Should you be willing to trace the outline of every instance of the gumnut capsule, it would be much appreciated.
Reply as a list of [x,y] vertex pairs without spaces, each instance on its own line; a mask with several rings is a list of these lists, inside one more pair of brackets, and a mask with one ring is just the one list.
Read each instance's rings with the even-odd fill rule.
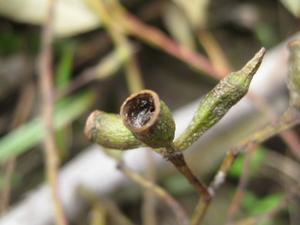
[[175,123],[173,119],[172,115],[169,109],[164,102],[160,100],[159,96],[153,91],[149,90],[144,90],[139,92],[128,97],[122,105],[121,107],[120,114],[124,124],[133,134],[135,137],[147,145],[153,148],[165,147],[169,146],[172,142],[174,138],[175,130]]

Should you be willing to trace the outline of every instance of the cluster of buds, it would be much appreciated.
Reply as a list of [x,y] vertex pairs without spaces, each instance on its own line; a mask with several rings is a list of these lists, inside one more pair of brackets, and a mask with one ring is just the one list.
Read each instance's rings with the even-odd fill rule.
[[207,95],[203,97],[197,110],[192,120],[183,133],[178,139],[174,141],[175,127],[175,123],[171,112],[166,104],[160,100],[158,94],[150,90],[143,90],[128,97],[121,106],[120,115],[116,114],[111,114],[96,110],[88,117],[85,129],[85,133],[89,140],[107,148],[118,149],[123,150],[136,148],[140,146],[148,146],[154,148],[167,148],[170,146],[177,151],[182,151],[186,149],[200,137],[205,132],[222,118],[230,109],[234,105],[247,93],[249,86],[254,75],[258,69],[262,61],[265,51],[263,47],[241,70],[231,73],[217,84]]

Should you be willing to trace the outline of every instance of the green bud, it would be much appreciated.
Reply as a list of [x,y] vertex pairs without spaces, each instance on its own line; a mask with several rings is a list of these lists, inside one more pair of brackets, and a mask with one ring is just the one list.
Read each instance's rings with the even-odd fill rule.
[[247,92],[251,81],[254,75],[258,69],[262,61],[266,49],[262,48],[242,69],[236,72],[233,72],[219,82],[215,88],[202,98],[199,106],[192,120],[182,135],[176,140],[174,144],[176,149],[182,151],[186,149],[191,145],[203,134],[211,127],[217,123],[229,110],[232,106],[236,104]]
[[297,108],[300,108],[300,40],[296,40],[289,43],[289,49],[290,53],[289,64],[288,85],[290,96],[290,105],[291,105]]
[[138,139],[149,146],[153,148],[165,147],[170,145],[174,139],[175,127],[175,123],[173,119],[172,115],[165,103],[161,101],[156,93],[150,90],[144,90],[132,95],[125,100],[121,107],[120,114],[123,121],[125,125],[134,135]]
[[107,148],[117,149],[121,149],[123,150],[136,148],[143,145],[142,143],[134,137],[132,133],[125,127],[119,115],[115,114],[106,113],[101,111],[95,110],[97,111],[92,112],[88,118],[86,124],[84,132],[86,136],[89,140]]

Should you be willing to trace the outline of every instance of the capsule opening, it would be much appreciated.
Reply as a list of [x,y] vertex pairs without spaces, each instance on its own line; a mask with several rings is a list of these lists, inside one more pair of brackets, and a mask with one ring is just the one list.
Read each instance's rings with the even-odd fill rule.
[[127,107],[126,107],[128,111],[126,112],[128,120],[128,121],[132,127],[136,128],[140,128],[147,124],[151,118],[155,110],[155,106],[154,101],[152,96],[145,94],[141,96],[138,96],[138,98],[135,98],[128,102]]
[[157,94],[149,90],[150,91],[146,90],[144,91],[139,93],[128,98],[121,108],[121,114],[125,119],[125,123],[132,128],[136,130],[141,130],[145,129],[150,126],[155,122],[157,116],[158,116],[160,108],[160,103]]

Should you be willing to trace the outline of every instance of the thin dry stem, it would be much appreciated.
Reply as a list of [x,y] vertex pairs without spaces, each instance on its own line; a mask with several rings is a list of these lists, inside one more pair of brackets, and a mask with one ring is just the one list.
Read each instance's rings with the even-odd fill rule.
[[[113,39],[115,39],[115,44],[117,48],[122,49],[126,49],[129,53],[128,61],[126,62],[125,67],[125,72],[127,83],[128,88],[130,92],[130,93],[134,93],[144,89],[144,86],[140,70],[139,69],[136,56],[134,55],[128,39],[125,31],[123,27],[121,29],[119,26],[117,30],[112,24],[113,23],[118,24],[120,19],[116,9],[115,11],[115,5],[120,5],[118,0],[113,0],[108,2],[110,4],[107,4],[107,8],[103,7],[107,14],[109,14],[109,12],[112,12],[111,23],[107,23],[107,29],[111,30],[110,31],[111,35],[119,36],[118,39],[117,39],[112,36]],[[114,33],[116,34],[111,34]]]
[[[143,89],[143,82],[141,78],[140,70],[139,70],[136,57],[132,54],[125,65],[127,85],[130,93],[134,93],[139,91]],[[157,225],[156,212],[156,199],[154,194],[149,190],[145,190],[144,195],[144,200],[142,208],[143,225]],[[153,152],[148,150],[145,156],[146,158],[146,168],[145,175],[146,179],[155,184],[156,171],[154,162],[153,157]]]
[[124,51],[129,51],[130,47],[125,36],[123,35],[123,31],[121,27],[116,24],[116,21],[114,21],[114,18],[112,18],[108,10],[106,5],[103,0],[97,1],[99,0],[86,0],[91,9],[93,9],[97,14],[101,20],[104,26],[111,37],[117,49],[120,53],[120,55]]
[[260,143],[273,136],[294,126],[300,122],[300,119],[299,112],[292,108],[289,108],[286,112],[275,121],[273,122],[268,126],[266,126],[260,130],[254,133],[250,138],[239,144],[240,148],[243,153],[243,147],[244,147],[252,143]]
[[131,54],[131,55],[128,59],[127,63],[125,65],[125,72],[127,83],[128,88],[130,92],[131,93],[135,93],[145,88],[144,87],[144,86],[142,78],[138,65],[137,60],[135,56]]
[[105,201],[105,207],[107,208],[107,212],[110,214],[114,221],[116,221],[116,224],[127,225],[134,225],[134,223],[125,215],[122,212],[116,204],[115,202],[111,201]]
[[297,134],[293,129],[289,129],[289,130],[284,131],[279,134],[280,136],[284,141],[287,144],[288,148],[288,149],[292,154],[294,156],[300,161],[300,142],[299,138]]
[[[25,85],[20,94],[13,118],[13,120],[11,124],[11,129],[15,128],[26,120],[30,114],[32,108],[32,104],[34,99],[34,86],[31,81],[29,84]],[[0,214],[4,214],[9,205],[11,192],[11,182],[16,163],[16,158],[12,157],[7,163],[5,166],[5,173],[3,181],[3,189],[0,195],[1,202],[0,203]]]
[[0,211],[0,215],[4,215],[8,207],[10,201],[11,191],[11,181],[15,168],[16,162],[16,158],[14,157],[10,159],[9,160],[5,166],[5,168],[3,180],[3,187],[1,193]]
[[204,201],[200,198],[194,210],[191,221],[191,225],[197,225],[201,224],[206,214],[206,213],[211,201],[211,199]]
[[[300,160],[300,141],[297,135],[293,130],[294,129],[288,129],[278,134],[287,145],[292,154],[299,160]],[[255,105],[255,107],[261,111],[263,113],[270,118],[270,122],[272,122],[278,120],[278,116],[270,109],[268,105],[263,98],[262,98],[258,96],[253,93],[249,93],[248,97],[252,100]]]
[[46,23],[43,28],[40,60],[39,69],[39,76],[40,88],[42,99],[42,116],[45,129],[44,149],[46,165],[47,177],[51,188],[51,192],[54,205],[55,218],[57,225],[66,225],[67,221],[64,213],[62,203],[59,196],[58,179],[59,160],[55,141],[53,123],[53,88],[52,53],[53,31],[54,12],[56,0],[49,0],[48,10]]
[[170,147],[166,149],[167,150],[163,152],[163,156],[173,164],[179,172],[183,174],[185,177],[200,195],[200,198],[196,207],[193,214],[191,223],[192,225],[196,225],[200,224],[203,219],[205,215],[211,200],[211,195],[208,188],[194,175],[186,163],[184,157],[182,153],[176,150],[174,146],[170,146]]
[[[156,197],[151,191],[147,190],[146,190],[144,194],[144,203],[143,201],[142,211],[143,225],[154,225],[158,224],[157,221],[158,223],[156,216]],[[145,178],[146,179],[155,184],[156,178],[156,170],[155,165],[153,152],[151,150],[147,150],[146,154],[145,155],[146,159]]]
[[146,190],[149,190],[164,202],[171,208],[175,215],[179,224],[184,225],[188,225],[188,218],[185,211],[176,199],[171,196],[168,192],[161,187],[150,181],[146,179],[134,171],[126,167],[125,163],[121,160],[122,156],[118,154],[119,155],[113,154],[115,153],[109,150],[105,149],[104,148],[104,152],[109,156],[115,160],[118,164],[117,168],[128,178]]
[[209,193],[207,188],[206,187],[193,173],[186,163],[184,157],[182,153],[176,151],[172,148],[165,152],[163,154],[164,157],[173,164],[178,171],[185,176],[190,183],[205,201],[208,201],[210,198],[210,193]]
[[156,194],[162,200],[169,205],[169,206],[173,211],[177,218],[178,223],[183,225],[188,225],[188,220],[186,214],[184,210],[181,206],[170,194],[160,187],[149,181],[143,178],[143,177],[129,169],[125,166],[123,162],[118,163],[118,169],[124,174],[131,180],[147,190],[149,190]]
[[240,207],[241,202],[244,196],[247,185],[248,184],[249,176],[250,162],[253,155],[253,151],[258,147],[256,145],[252,145],[246,153],[246,155],[242,171],[242,174],[240,178],[238,186],[235,193],[228,210],[227,221],[229,221],[229,222],[233,220]]
[[102,22],[112,39],[120,55],[124,55],[124,51],[127,52],[128,58],[127,62],[125,64],[125,70],[126,78],[130,93],[134,93],[140,90],[144,87],[140,72],[137,65],[136,60],[133,54],[132,48],[126,36],[122,27],[118,25],[119,22],[117,16],[116,18],[110,13],[110,9],[108,8],[109,4],[107,4],[102,0],[101,1],[95,0],[86,0],[95,11],[101,19]]
[[217,41],[214,37],[212,33],[207,30],[200,30],[198,33],[198,39],[200,43],[201,43],[214,67],[222,74],[229,74],[232,70],[230,65],[221,47]]
[[222,163],[218,171],[209,186],[209,192],[214,196],[216,191],[220,188],[221,185],[225,182],[226,176],[228,172],[236,158],[238,154],[235,151],[231,150],[227,153],[227,154]]
[[135,36],[148,44],[156,47],[169,54],[190,66],[199,72],[203,72],[216,79],[223,78],[226,74],[222,73],[214,68],[207,58],[183,46],[178,45],[178,44],[169,38],[163,33],[157,29],[153,27],[149,26],[145,24],[136,17],[125,10],[120,4],[118,5],[115,4],[115,10],[119,15],[119,21],[124,27],[128,33]]
[[[125,76],[127,81],[127,85],[130,93],[134,93],[139,91],[143,89],[144,87],[139,68],[137,62],[130,45],[124,32],[115,25],[119,22],[109,13],[108,5],[105,4],[104,1],[99,1],[97,2],[89,0],[90,3],[95,6],[95,9],[101,18],[117,49],[119,54],[123,54],[124,51],[126,51],[128,56],[127,60],[125,64]],[[154,196],[152,192],[146,189],[144,196],[145,200],[143,207],[143,223],[146,225],[156,225],[155,214],[155,201]],[[155,170],[152,162],[148,161],[148,177],[152,183],[153,181],[153,174]]]

